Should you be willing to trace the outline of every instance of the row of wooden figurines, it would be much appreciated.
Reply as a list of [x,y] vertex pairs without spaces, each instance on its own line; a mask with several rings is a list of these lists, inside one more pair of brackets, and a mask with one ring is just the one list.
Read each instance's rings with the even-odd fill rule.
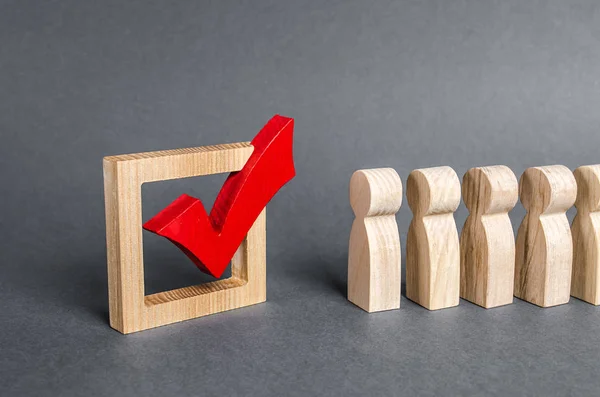
[[[408,231],[406,253],[406,297],[432,311],[458,305],[460,297],[483,307],[490,308],[512,303],[514,296],[542,307],[548,307],[567,303],[571,295],[595,305],[600,304],[600,211],[600,165],[582,166],[572,172],[563,165],[527,168],[518,182],[513,172],[507,166],[492,166],[472,168],[463,176],[462,197],[470,213],[459,237],[453,215],[461,201],[461,185],[455,170],[446,166],[414,170],[408,177],[406,192],[408,203],[414,215]],[[369,312],[395,309],[400,307],[401,247],[395,215],[402,203],[402,181],[393,168],[357,170],[350,179],[350,203],[355,215],[350,237],[348,263],[348,300]],[[519,198],[527,213],[518,229],[516,242],[508,214]],[[565,213],[574,204],[578,210],[571,227]]]

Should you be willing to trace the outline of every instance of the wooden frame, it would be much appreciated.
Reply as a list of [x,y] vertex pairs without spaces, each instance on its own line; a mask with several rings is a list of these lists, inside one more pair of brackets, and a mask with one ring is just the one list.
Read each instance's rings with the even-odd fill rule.
[[266,209],[260,214],[232,259],[232,276],[227,279],[158,293],[146,296],[144,290],[144,276],[141,185],[144,183],[238,171],[243,167],[253,150],[249,142],[104,157],[103,161],[105,200],[108,279],[110,323],[111,327],[125,334],[211,314],[264,302],[266,298]]

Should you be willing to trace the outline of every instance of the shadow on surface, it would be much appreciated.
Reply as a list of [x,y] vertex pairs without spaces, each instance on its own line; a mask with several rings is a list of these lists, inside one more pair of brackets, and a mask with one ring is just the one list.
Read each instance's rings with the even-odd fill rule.
[[16,270],[7,275],[6,280],[14,292],[15,299],[21,299],[25,302],[31,299],[37,302],[32,308],[45,311],[52,315],[55,311],[58,315],[65,311],[84,317],[91,317],[108,325],[108,302],[106,262],[105,255],[99,254],[92,258],[86,258],[72,254],[66,258],[58,256],[52,262],[32,264],[28,273]]
[[293,277],[294,281],[299,283],[311,290],[315,289],[332,292],[341,296],[347,299],[347,257],[342,257],[329,259],[318,257],[312,258],[306,257],[291,261],[290,269],[285,273],[289,276]]

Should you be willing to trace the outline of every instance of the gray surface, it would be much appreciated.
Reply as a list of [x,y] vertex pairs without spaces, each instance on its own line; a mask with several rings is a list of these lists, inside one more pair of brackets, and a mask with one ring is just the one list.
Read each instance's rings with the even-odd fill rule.
[[[410,169],[449,164],[461,175],[471,166],[505,163],[519,175],[528,166],[561,163],[571,167],[600,162],[600,9],[597,1],[316,1],[272,2],[42,1],[0,1],[0,195],[1,209],[0,326],[0,395],[13,396],[320,395],[598,395],[600,391],[600,309],[576,300],[565,306],[543,310],[523,302],[487,311],[462,301],[460,307],[431,313],[403,298],[401,310],[370,316],[345,301],[347,240],[353,215],[347,202],[347,184],[353,169],[392,165],[405,181]],[[249,140],[275,112],[296,117],[295,151],[298,176],[270,203],[268,219],[268,303],[127,336],[108,328],[101,157],[105,155]],[[146,234],[146,290],[157,291],[196,283],[203,278],[170,243]],[[145,219],[184,191],[211,201],[223,179],[219,176],[144,186]],[[398,215],[403,246],[411,213],[405,204]],[[519,203],[512,215],[515,228],[524,212]],[[455,215],[460,228],[467,215],[463,205]]]

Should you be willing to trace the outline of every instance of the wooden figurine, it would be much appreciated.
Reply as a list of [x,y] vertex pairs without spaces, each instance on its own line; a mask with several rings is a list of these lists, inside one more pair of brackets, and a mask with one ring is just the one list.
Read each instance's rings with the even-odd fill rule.
[[513,301],[515,258],[515,241],[513,229],[508,213],[516,204],[518,197],[518,182],[513,172],[507,166],[489,166],[470,169],[463,177],[462,189],[463,199],[467,208],[470,212],[462,230],[460,242],[461,268],[460,297],[485,308],[490,308],[509,304]]
[[399,234],[395,216],[401,205],[402,199],[402,182],[396,171],[390,168],[358,170],[351,176],[349,192],[351,206],[355,214],[350,236],[348,263],[348,300],[368,312],[374,312],[399,308],[401,292],[401,254]]
[[[260,303],[266,301],[266,204],[282,185],[294,176],[292,152],[293,119],[275,115],[252,142],[248,142],[105,157],[103,163],[104,173],[110,326],[125,334],[228,310]],[[203,270],[219,276],[230,258],[232,277],[198,285],[147,295],[144,291],[144,275],[141,184],[145,183],[221,173],[231,172],[208,219],[201,202],[188,196],[182,196],[144,226],[172,240]],[[184,213],[186,208],[195,216],[195,220]],[[203,241],[192,241],[201,237]]]
[[460,203],[461,193],[460,181],[452,168],[444,166],[414,170],[409,176],[407,184],[407,199],[414,216],[409,228],[407,239],[406,274],[406,293],[408,298],[430,310],[435,310],[459,305],[460,267],[459,242],[457,230],[453,215]]
[[567,167],[560,165],[536,167],[527,169],[521,177],[519,185],[520,199],[527,213],[518,230],[516,245],[515,278],[514,288],[516,297],[542,307],[548,307],[568,303],[570,295],[573,248],[570,227],[565,213],[575,202],[577,191],[576,181],[572,173]]
[[575,204],[577,208],[577,213],[572,225],[573,251],[573,263],[571,287],[571,295],[575,297],[595,305],[600,305],[600,181],[600,165],[591,165],[577,168],[574,173],[577,184],[577,198]]

